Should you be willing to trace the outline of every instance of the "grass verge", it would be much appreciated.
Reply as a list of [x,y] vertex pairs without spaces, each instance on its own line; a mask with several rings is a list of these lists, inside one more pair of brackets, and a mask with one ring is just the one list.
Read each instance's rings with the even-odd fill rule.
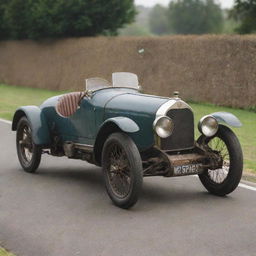
[[[230,112],[237,116],[243,124],[242,128],[235,128],[233,129],[239,138],[243,149],[244,155],[244,161],[245,171],[250,172],[256,174],[256,113],[245,110],[223,107],[207,104],[192,103],[190,104],[194,111],[195,115],[195,125],[202,116],[214,112],[223,111]],[[0,84],[0,117],[6,119],[11,120],[13,115],[16,108],[23,105],[40,105],[44,100],[48,98],[65,92],[61,91],[52,91],[40,89],[35,89],[17,86],[11,86]],[[198,136],[198,131],[196,135]]]
[[15,256],[15,255],[11,253],[0,247],[0,256]]
[[18,86],[11,86],[0,84],[0,117],[8,120],[12,120],[13,115],[17,107],[25,105],[40,105],[44,100],[48,98],[65,92],[61,91],[51,91],[47,90],[30,88]]

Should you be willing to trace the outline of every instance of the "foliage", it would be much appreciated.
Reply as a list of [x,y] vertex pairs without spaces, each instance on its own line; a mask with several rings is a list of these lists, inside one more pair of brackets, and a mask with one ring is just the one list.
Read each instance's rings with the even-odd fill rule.
[[256,31],[256,19],[255,21],[256,13],[256,0],[235,0],[235,5],[232,11],[232,16],[237,20],[241,22],[241,24],[237,27],[236,31],[241,34],[255,33]]
[[118,35],[119,34],[122,36],[150,36],[151,34],[149,28],[148,19],[151,8],[146,7],[142,6],[136,6],[136,11],[137,13],[136,17],[135,22],[126,26],[118,31]]
[[134,24],[131,24],[124,28],[119,31],[119,35],[122,36],[150,36],[151,34],[147,29],[146,27],[141,26],[136,23],[132,23]]
[[149,24],[148,24],[149,22],[148,21],[150,13],[152,8],[151,7],[147,7],[140,5],[138,6],[136,6],[137,15],[136,16],[136,23],[143,27],[147,30],[149,29]]
[[167,11],[168,9],[158,4],[152,8],[152,9],[149,16],[149,24],[151,32],[157,35],[159,35],[168,34],[169,30],[169,26],[168,22]]
[[234,19],[231,17],[227,17],[229,18],[225,18],[224,22],[223,31],[222,30],[223,34],[237,34],[236,29],[239,23]]
[[232,10],[230,9],[224,9],[223,11],[222,9],[224,21],[223,26],[222,33],[225,34],[236,34],[236,28],[239,24],[239,23],[235,18],[231,16]]
[[[136,13],[133,0],[93,0],[95,1],[87,0],[54,0],[0,0],[0,13],[3,20],[3,28],[0,27],[0,38],[22,39],[29,38],[35,39],[40,38],[44,38],[88,36],[93,36],[101,34],[110,35],[115,35],[120,27],[124,27],[124,24],[132,22]],[[10,31],[7,35],[3,33],[6,31]]]
[[31,7],[31,2],[27,0],[10,0],[5,6],[4,11],[3,18],[5,22],[5,29],[9,32],[6,34],[6,38],[17,39],[27,38],[28,34],[28,29],[26,29],[30,26],[31,20],[31,18],[29,10]]
[[0,0],[0,40],[3,39],[7,38],[8,32],[4,15],[7,3],[8,3],[8,0]]
[[174,33],[181,34],[196,34],[215,33],[219,33],[222,31],[223,23],[223,18],[222,11],[219,5],[214,2],[214,0],[178,0],[176,1],[171,1],[169,5],[169,21],[172,29]]

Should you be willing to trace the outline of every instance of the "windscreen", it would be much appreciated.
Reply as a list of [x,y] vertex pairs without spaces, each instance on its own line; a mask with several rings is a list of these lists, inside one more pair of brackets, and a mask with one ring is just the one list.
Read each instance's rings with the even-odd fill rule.
[[100,78],[88,78],[90,79],[86,79],[86,90],[89,91],[94,91],[99,90],[105,88],[111,87],[111,85],[107,80]]
[[132,73],[126,72],[117,72],[112,74],[112,79],[113,87],[126,87],[138,89],[139,88],[139,84],[137,75]]

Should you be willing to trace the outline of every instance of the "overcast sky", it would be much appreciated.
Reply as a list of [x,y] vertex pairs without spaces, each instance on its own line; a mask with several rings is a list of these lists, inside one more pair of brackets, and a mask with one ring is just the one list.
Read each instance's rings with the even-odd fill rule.
[[[170,0],[135,0],[135,2],[137,5],[152,6],[158,3],[164,5],[168,5],[168,4]],[[218,0],[215,2],[219,2],[221,4],[222,8],[229,8],[233,6],[234,2],[234,0]]]

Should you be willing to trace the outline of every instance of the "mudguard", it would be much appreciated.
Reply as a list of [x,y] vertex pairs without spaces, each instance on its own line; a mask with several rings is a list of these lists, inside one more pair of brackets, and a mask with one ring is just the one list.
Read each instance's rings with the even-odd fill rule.
[[46,119],[40,108],[36,106],[24,106],[17,109],[14,115],[12,125],[12,130],[15,131],[17,130],[17,125],[20,119],[24,116],[26,116],[31,125],[33,142],[37,145],[48,145],[52,142],[51,141],[50,135]]
[[113,117],[115,118],[110,118],[106,120],[105,121],[102,125],[102,128],[106,124],[110,122],[115,123],[123,132],[130,133],[134,133],[139,131],[140,130],[138,126],[132,119],[125,117]]
[[219,123],[225,123],[231,126],[236,127],[241,127],[242,125],[242,124],[238,118],[234,115],[230,113],[226,112],[216,112],[209,115],[213,116]]

